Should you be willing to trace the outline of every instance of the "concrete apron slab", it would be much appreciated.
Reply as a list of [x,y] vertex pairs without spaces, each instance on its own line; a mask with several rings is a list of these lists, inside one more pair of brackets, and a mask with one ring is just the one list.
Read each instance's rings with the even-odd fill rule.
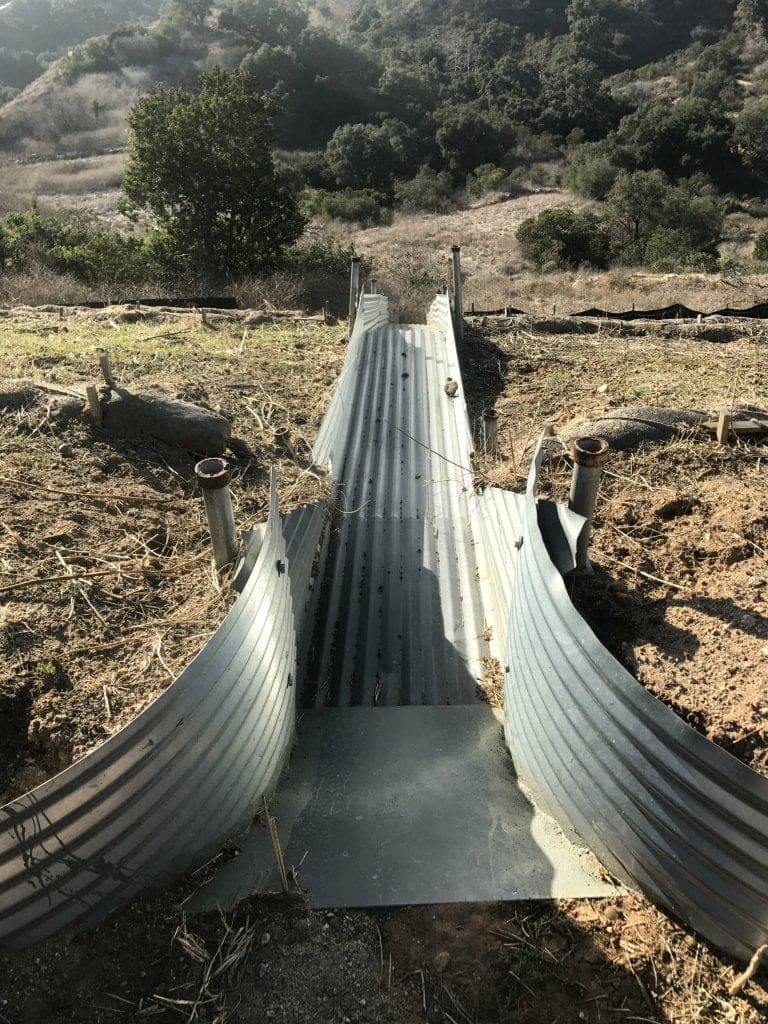
[[[270,809],[277,822],[286,868],[295,868],[297,880],[313,907],[380,907],[419,904],[613,896],[618,890],[603,879],[601,869],[591,855],[571,843],[553,820],[535,808],[518,785],[499,719],[487,705],[323,709],[306,713],[301,721],[298,744]],[[261,826],[234,841],[240,855],[222,867],[210,882],[186,902],[188,912],[230,908],[248,895],[281,890],[267,829]]]

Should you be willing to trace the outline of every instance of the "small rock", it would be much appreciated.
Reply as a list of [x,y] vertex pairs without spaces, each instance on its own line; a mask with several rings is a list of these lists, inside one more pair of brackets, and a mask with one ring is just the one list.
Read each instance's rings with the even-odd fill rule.
[[434,969],[438,973],[443,973],[449,965],[451,958],[451,954],[447,951],[440,951],[435,956],[433,962]]
[[605,910],[604,915],[605,919],[611,922],[615,922],[621,920],[622,916],[623,916],[621,912],[616,906],[610,906]]
[[271,940],[271,936],[269,932],[264,932],[261,936],[260,941],[260,945],[263,946],[267,945]]
[[768,658],[768,646],[766,646],[761,649],[761,654],[764,658]]
[[758,576],[754,576],[749,578],[749,585],[754,588],[758,589],[766,586],[766,581],[764,577]]
[[609,386],[607,383],[600,386],[596,389],[596,394],[605,394],[609,391]]
[[74,457],[74,451],[70,445],[66,443],[62,443],[58,448],[59,455],[63,458],[70,459]]

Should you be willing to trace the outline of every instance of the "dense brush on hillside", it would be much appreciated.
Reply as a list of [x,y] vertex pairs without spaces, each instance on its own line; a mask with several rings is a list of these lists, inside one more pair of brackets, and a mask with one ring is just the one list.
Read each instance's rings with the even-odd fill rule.
[[[0,94],[0,156],[29,159],[111,152],[124,148],[127,113],[138,98],[160,83],[195,90],[199,74],[215,66],[248,72],[255,90],[272,98],[279,158],[285,182],[301,194],[305,215],[372,225],[387,223],[395,210],[446,212],[470,197],[566,185],[610,214],[585,250],[601,260],[714,269],[726,215],[762,216],[768,188],[768,41],[768,0],[406,0],[338,0],[304,5],[298,0],[134,0],[118,5],[106,0],[12,0],[0,13],[10,27],[4,54],[35,53],[37,71],[50,60],[38,47],[83,38],[85,27],[108,32],[81,40],[15,96]],[[560,235],[591,226],[562,217],[548,220],[536,263],[574,266]]]

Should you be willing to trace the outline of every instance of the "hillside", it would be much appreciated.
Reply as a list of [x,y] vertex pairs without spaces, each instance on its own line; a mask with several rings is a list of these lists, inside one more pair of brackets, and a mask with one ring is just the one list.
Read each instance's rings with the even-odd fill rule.
[[[758,256],[755,246],[768,212],[768,7],[758,0],[683,0],[671,6],[658,0],[561,0],[545,6],[532,0],[452,0],[437,2],[338,0],[303,5],[297,0],[167,0],[155,21],[149,18],[151,0],[136,0],[118,13],[138,18],[74,45],[0,108],[0,215],[37,205],[45,213],[74,208],[119,231],[135,230],[118,213],[130,110],[139,98],[161,84],[195,92],[200,74],[215,67],[247,73],[254,90],[272,100],[277,167],[284,185],[297,195],[313,239],[320,223],[335,236],[366,248],[365,231],[378,229],[404,238],[414,219],[421,237],[446,238],[444,217],[456,217],[462,243],[475,247],[491,283],[478,294],[509,293],[508,278],[526,266],[548,271],[617,266],[698,273],[763,271],[768,255],[768,234]],[[483,210],[496,197],[505,200],[499,232]],[[68,0],[75,34],[88,0]],[[532,229],[526,242],[517,233],[528,218],[544,216]],[[119,12],[107,4],[92,24],[97,27]],[[15,0],[0,15],[34,9]],[[44,39],[30,20],[24,40]]]

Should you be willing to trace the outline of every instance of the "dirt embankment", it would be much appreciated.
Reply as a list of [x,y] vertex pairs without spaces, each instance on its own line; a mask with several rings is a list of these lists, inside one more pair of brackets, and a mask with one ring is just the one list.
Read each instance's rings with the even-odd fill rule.
[[[151,439],[120,439],[56,410],[63,397],[50,391],[32,405],[0,415],[3,480],[0,515],[0,805],[71,764],[130,721],[176,677],[222,621],[234,595],[215,581],[202,501],[194,485],[195,454]],[[267,518],[269,466],[277,464],[284,510],[320,496],[322,484],[291,459],[275,439],[275,430],[289,425],[298,453],[307,454],[344,355],[343,331],[314,326],[244,328],[241,323],[201,327],[199,317],[175,318],[166,323],[161,313],[139,324],[114,328],[89,318],[70,320],[65,327],[50,315],[3,325],[0,377],[33,379],[65,392],[75,383],[97,379],[96,341],[109,342],[115,374],[124,386],[194,402],[226,414],[252,451],[233,460],[235,514],[242,529]]]

